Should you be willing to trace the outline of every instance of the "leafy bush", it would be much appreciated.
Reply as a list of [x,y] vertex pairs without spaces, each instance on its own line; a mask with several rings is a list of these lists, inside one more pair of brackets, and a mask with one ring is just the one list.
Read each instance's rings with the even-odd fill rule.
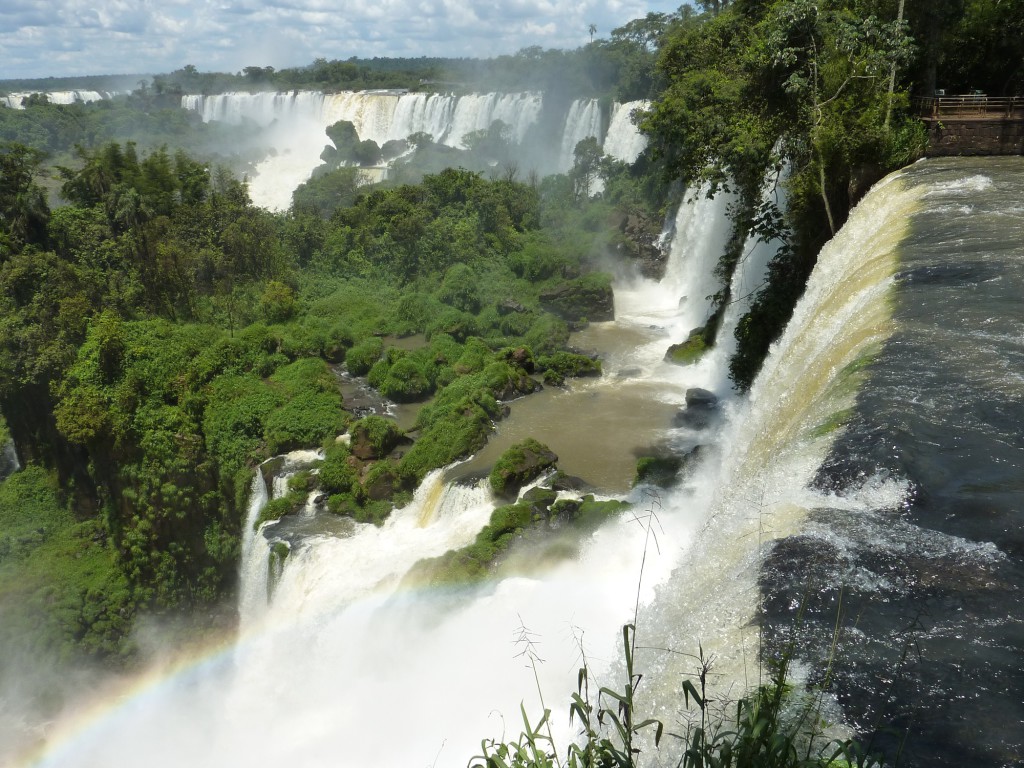
[[346,363],[348,370],[352,375],[359,376],[366,375],[374,364],[381,358],[384,350],[383,342],[379,338],[371,337],[351,347],[346,356]]
[[601,360],[584,355],[563,351],[559,351],[552,354],[539,356],[536,360],[537,368],[542,371],[555,373],[561,378],[569,377],[600,376],[602,369]]
[[431,384],[418,364],[408,357],[403,357],[395,362],[388,370],[386,375],[379,387],[381,394],[397,402],[409,402],[421,399],[432,390]]
[[478,279],[467,265],[459,263],[451,266],[446,272],[442,283],[437,295],[440,301],[461,311],[474,314],[478,312],[481,304],[479,291],[477,285]]
[[353,424],[350,430],[352,451],[357,452],[363,446],[367,446],[374,457],[382,457],[391,451],[398,443],[403,434],[392,420],[372,414],[361,419]]

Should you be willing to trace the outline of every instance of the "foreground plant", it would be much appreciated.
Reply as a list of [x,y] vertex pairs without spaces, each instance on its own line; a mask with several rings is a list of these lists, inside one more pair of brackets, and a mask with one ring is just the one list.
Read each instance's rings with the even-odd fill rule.
[[[707,692],[707,678],[714,660],[700,652],[696,683],[688,678],[681,683],[685,707],[696,707],[695,718],[680,734],[668,734],[681,745],[683,751],[658,752],[659,763],[687,768],[870,768],[882,765],[855,740],[823,740],[817,725],[822,722],[819,699],[796,707],[787,681],[788,659],[774,667],[769,681],[735,703],[734,716],[717,712]],[[570,722],[579,722],[578,739],[566,749],[564,760],[560,759],[550,728],[551,709],[544,708],[541,718],[534,725],[522,705],[523,730],[514,741],[483,740],[482,754],[470,760],[470,768],[631,768],[641,765],[641,737],[653,732],[653,748],[658,751],[665,732],[664,724],[655,718],[640,718],[634,699],[642,677],[634,668],[636,626],[628,624],[623,627],[623,659],[628,682],[619,690],[601,686],[595,699],[590,693],[591,673],[585,659],[578,673],[577,691],[570,697]],[[529,650],[524,652],[536,674],[536,656]]]

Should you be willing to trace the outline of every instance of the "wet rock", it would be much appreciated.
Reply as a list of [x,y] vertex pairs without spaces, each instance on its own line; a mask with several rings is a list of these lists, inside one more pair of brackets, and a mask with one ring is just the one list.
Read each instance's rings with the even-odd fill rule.
[[616,379],[626,379],[635,378],[643,374],[643,369],[638,366],[631,366],[622,369],[616,373]]
[[526,347],[517,347],[508,353],[507,360],[530,374],[534,373],[535,369],[535,362],[531,353]]
[[553,491],[564,491],[573,492],[586,491],[591,489],[588,483],[579,477],[569,475],[559,469],[547,484]]
[[557,455],[545,445],[531,438],[529,438],[505,451],[497,462],[489,477],[491,486],[495,493],[506,498],[514,498],[522,487],[553,467],[558,459]]
[[374,501],[379,501],[391,498],[399,487],[400,481],[396,473],[389,468],[371,474],[372,478],[367,483],[364,487],[368,498]]
[[641,274],[646,278],[658,280],[663,279],[668,255],[668,247],[661,237],[661,224],[656,220],[634,211],[623,216],[618,227],[619,231],[618,241],[616,245],[617,250],[633,260]]
[[716,408],[719,401],[717,396],[708,390],[701,388],[689,388],[685,394],[685,402],[687,408],[703,408],[707,409]]
[[549,511],[552,505],[557,499],[558,493],[552,490],[540,487],[534,487],[529,490],[523,495],[522,500],[530,506],[533,513],[534,520],[546,520],[550,516]]
[[701,408],[697,409],[686,408],[677,412],[673,419],[673,426],[677,428],[687,428],[697,430],[703,430],[708,428],[715,420],[717,414],[713,411]]
[[526,307],[519,302],[512,299],[505,299],[497,303],[496,307],[499,315],[503,316],[515,313],[524,313],[528,311]]
[[686,391],[686,407],[677,413],[673,421],[674,426],[695,429],[706,429],[718,418],[718,397],[709,391],[701,388],[691,388]]
[[666,362],[682,365],[688,365],[698,361],[709,347],[706,336],[707,330],[704,326],[692,330],[684,342],[671,345],[667,350],[664,358]]
[[542,388],[540,384],[521,368],[517,368],[511,369],[515,372],[505,381],[500,389],[494,390],[494,394],[497,400],[502,401],[510,401],[522,396],[530,394]]
[[664,455],[660,456],[643,456],[638,459],[633,486],[644,484],[657,486],[663,488],[670,488],[677,484],[679,472],[683,465],[683,456]]
[[694,464],[704,453],[706,446],[697,445],[683,452],[670,452],[663,449],[653,449],[649,453],[638,458],[636,473],[633,484],[635,486],[643,484],[667,489],[676,486],[691,471]]

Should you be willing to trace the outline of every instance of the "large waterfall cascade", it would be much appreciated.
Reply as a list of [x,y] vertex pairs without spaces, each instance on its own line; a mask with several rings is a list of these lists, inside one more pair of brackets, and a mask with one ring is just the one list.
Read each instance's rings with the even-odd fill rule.
[[[51,104],[66,105],[77,103],[86,103],[110,99],[117,95],[117,92],[107,91],[73,90],[69,91],[40,92]],[[24,109],[24,100],[37,92],[16,92],[0,97],[0,103],[9,108],[18,109]]]
[[270,128],[274,153],[257,166],[250,181],[250,193],[255,203],[278,211],[289,207],[294,189],[307,179],[320,163],[320,153],[330,142],[324,130],[341,119],[352,122],[361,140],[373,140],[379,145],[421,132],[428,133],[436,141],[452,147],[462,147],[467,134],[489,128],[498,119],[508,126],[510,139],[528,163],[565,171],[572,167],[576,143],[590,135],[604,143],[605,151],[617,159],[632,163],[647,144],[629,117],[646,102],[631,102],[613,105],[607,131],[602,124],[602,112],[598,99],[583,99],[572,102],[561,122],[560,133],[554,137],[539,135],[544,107],[543,95],[535,92],[454,95],[376,91],[325,93],[314,91],[183,95],[181,107],[200,113],[206,122],[213,120],[236,123],[247,119]]
[[851,406],[857,387],[853,378],[857,362],[875,352],[891,331],[890,296],[897,264],[896,249],[905,231],[906,219],[919,203],[920,192],[906,189],[896,176],[877,186],[853,212],[844,228],[823,250],[805,293],[782,337],[773,347],[746,401],[732,401],[729,421],[722,430],[719,447],[690,488],[673,499],[676,504],[704,509],[702,528],[671,578],[667,580],[640,619],[644,645],[678,652],[645,651],[643,658],[652,709],[670,724],[683,706],[678,697],[678,679],[695,671],[693,659],[679,654],[697,654],[700,646],[716,654],[715,696],[724,702],[759,681],[759,646],[756,625],[759,569],[763,542],[793,533],[812,507],[828,504],[853,511],[882,504],[897,505],[907,492],[906,483],[886,478],[871,479],[843,498],[825,498],[808,487],[835,434],[826,428],[833,415]]
[[[528,632],[541,659],[535,671],[563,748],[572,730],[565,715],[582,648],[599,683],[617,688],[618,627],[630,620],[639,594],[638,634],[641,708],[678,728],[680,676],[694,672],[684,655],[702,647],[717,656],[715,697],[732,698],[759,680],[757,630],[760,568],[769,544],[814,526],[811,511],[827,507],[850,519],[905,507],[912,490],[907,478],[891,472],[868,473],[839,489],[821,489],[814,478],[843,430],[839,417],[857,404],[867,365],[892,338],[901,244],[908,238],[909,225],[943,182],[922,183],[915,167],[885,179],[868,194],[824,251],[785,333],[773,347],[748,397],[732,397],[716,385],[723,373],[713,353],[691,367],[671,367],[657,352],[703,318],[704,269],[688,269],[689,260],[713,266],[711,241],[723,233],[716,222],[726,201],[695,196],[676,216],[676,240],[688,232],[689,248],[676,241],[666,280],[617,286],[617,320],[591,329],[607,338],[614,360],[605,377],[618,388],[658,386],[678,406],[688,386],[710,387],[722,395],[720,426],[699,436],[666,426],[664,437],[682,442],[698,440],[708,448],[678,488],[655,498],[634,495],[634,513],[609,522],[586,540],[577,558],[464,592],[398,590],[402,575],[415,561],[470,541],[494,507],[485,487],[447,483],[443,470],[430,475],[406,509],[396,511],[383,527],[355,526],[343,533],[315,533],[296,539],[272,595],[228,652],[116,709],[41,765],[210,765],[234,762],[333,766],[342,754],[351,765],[464,765],[486,735],[511,737],[520,731],[519,706],[539,714],[537,683],[515,640]],[[766,257],[752,243],[732,286],[759,284]],[[247,554],[263,546],[262,574],[266,575],[266,535],[247,543]],[[250,515],[259,513],[261,478]]]

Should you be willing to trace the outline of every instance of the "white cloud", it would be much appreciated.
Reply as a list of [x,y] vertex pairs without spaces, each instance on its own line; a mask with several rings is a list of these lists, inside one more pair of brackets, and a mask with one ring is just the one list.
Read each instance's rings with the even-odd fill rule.
[[596,24],[599,36],[650,11],[673,11],[679,3],[619,0],[346,0],[191,0],[51,0],[44,11],[34,0],[4,0],[0,15],[0,77],[10,78],[169,71],[190,63],[205,71],[238,71],[249,65],[284,67],[309,63],[314,57],[345,58],[352,56],[491,56],[534,45],[573,48],[588,41],[588,24]]

